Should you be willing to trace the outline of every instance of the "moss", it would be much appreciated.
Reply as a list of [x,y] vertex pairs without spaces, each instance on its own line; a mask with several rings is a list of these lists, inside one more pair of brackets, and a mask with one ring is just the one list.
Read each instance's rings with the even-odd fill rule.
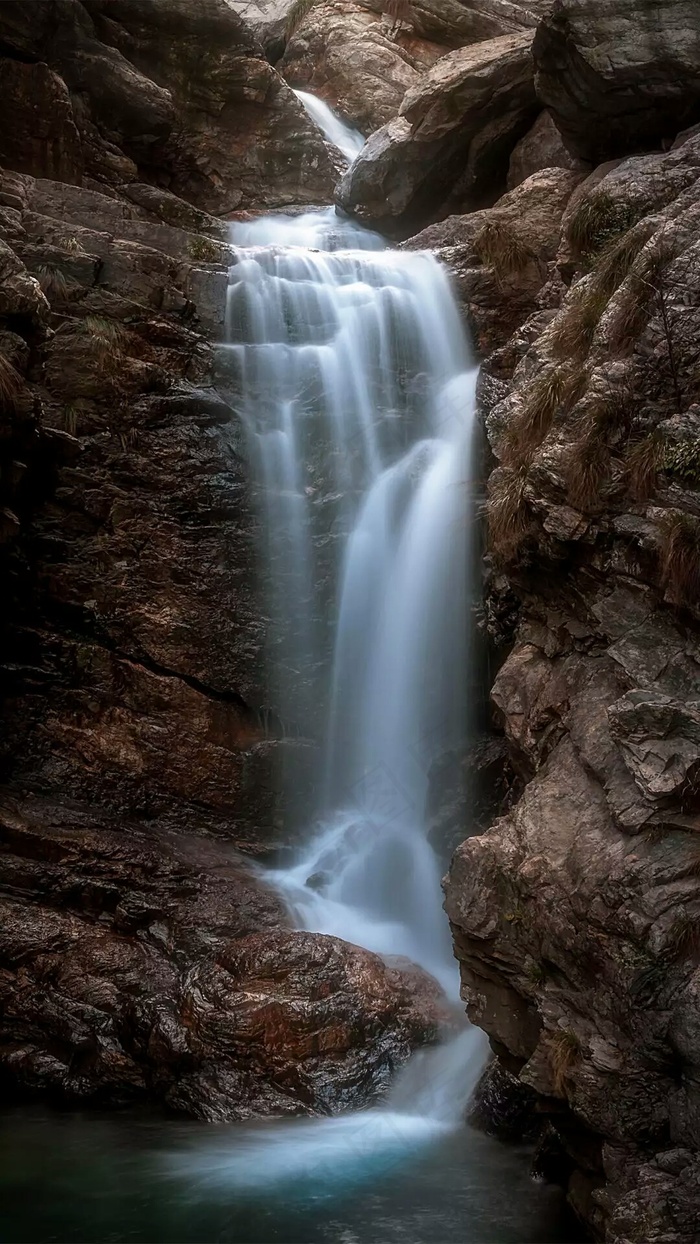
[[188,245],[188,254],[194,260],[207,263],[214,263],[219,261],[220,255],[220,247],[211,239],[201,236],[192,239]]

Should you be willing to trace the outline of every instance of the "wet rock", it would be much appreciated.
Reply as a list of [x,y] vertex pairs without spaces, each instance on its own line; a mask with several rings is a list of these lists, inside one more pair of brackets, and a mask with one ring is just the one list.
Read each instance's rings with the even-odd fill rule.
[[432,248],[452,274],[455,290],[467,316],[477,350],[484,356],[509,341],[515,329],[538,308],[540,292],[547,281],[559,247],[562,218],[581,175],[564,169],[549,168],[536,173],[497,201],[493,208],[462,215],[454,215],[423,230],[403,244],[410,249]]
[[396,116],[406,91],[417,83],[425,69],[444,53],[444,48],[413,37],[391,37],[390,24],[359,5],[330,6],[316,3],[310,10],[287,44],[278,68],[290,85],[308,90],[321,96],[347,121],[367,135]]
[[173,836],[154,823],[147,830],[91,812],[85,807],[25,800],[21,814],[13,803],[2,803],[2,873],[0,1072],[6,1094],[44,1093],[61,1102],[112,1105],[151,1099],[199,1118],[223,1120],[262,1114],[314,1113],[363,1106],[386,1087],[392,1074],[416,1046],[433,1040],[442,1021],[440,990],[427,976],[384,964],[378,957],[333,938],[289,931],[277,900],[250,876],[232,848],[201,839]]
[[665,139],[672,140],[679,130],[696,122],[700,116],[700,12],[692,0],[575,0],[560,0],[539,24],[533,49],[538,96],[551,112],[569,149],[580,158],[597,162],[654,146]]
[[483,1073],[476,1087],[470,1108],[468,1120],[471,1125],[504,1141],[532,1140],[539,1134],[542,1119],[536,1114],[537,1095],[497,1060],[493,1059]]
[[507,162],[513,146],[527,129],[536,114],[531,55],[531,32],[472,45],[442,57],[404,98],[398,116],[372,135],[338,189],[339,206],[366,223],[394,235],[405,235],[447,211],[479,207],[505,183]]
[[537,297],[542,304],[484,364],[486,428],[498,465],[491,477],[489,556],[493,565],[485,616],[495,638],[512,644],[491,694],[523,789],[514,807],[457,849],[445,887],[468,1012],[522,1067],[519,1077],[603,1146],[602,1164],[565,1136],[570,1199],[595,1234],[610,1241],[678,1244],[693,1240],[700,1110],[696,1088],[700,1049],[698,1002],[697,704],[700,691],[697,579],[698,474],[692,450],[698,401],[698,137],[691,131],[672,150],[603,164],[574,190],[563,212],[556,263],[565,285],[552,272]]

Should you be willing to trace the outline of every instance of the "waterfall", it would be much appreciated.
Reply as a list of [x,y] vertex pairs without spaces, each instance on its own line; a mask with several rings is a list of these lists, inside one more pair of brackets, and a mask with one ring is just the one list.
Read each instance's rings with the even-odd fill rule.
[[[284,897],[300,928],[342,937],[383,955],[407,957],[430,972],[456,1000],[458,982],[447,922],[442,911],[440,876],[445,863],[427,836],[426,805],[432,761],[464,740],[468,679],[470,508],[476,372],[446,273],[430,254],[392,251],[376,236],[324,209],[295,216],[277,215],[232,226],[236,258],[230,274],[225,351],[251,446],[266,540],[264,564],[268,590],[271,698],[277,712],[300,736],[320,740],[316,807],[307,809],[306,843],[289,866],[265,874]],[[459,1118],[480,1063],[481,1038],[470,1029],[450,1044],[417,1058],[395,1085],[401,1104],[388,1103],[382,1117],[428,1116],[440,1127]]]
[[301,90],[295,90],[295,94],[314,122],[321,130],[328,142],[338,148],[345,157],[349,165],[359,153],[363,146],[365,140],[359,132],[344,124],[324,101],[309,93]]

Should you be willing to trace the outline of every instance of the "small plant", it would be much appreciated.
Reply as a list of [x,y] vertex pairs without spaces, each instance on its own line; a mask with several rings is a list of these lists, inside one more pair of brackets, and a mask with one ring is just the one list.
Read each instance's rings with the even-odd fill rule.
[[624,481],[629,495],[635,501],[641,502],[649,500],[654,494],[656,490],[658,475],[662,465],[664,453],[664,438],[658,431],[654,431],[632,446],[626,456],[624,467]]
[[536,256],[513,227],[502,220],[494,219],[487,222],[474,237],[473,248],[482,263],[492,267],[496,276],[499,281],[512,276],[523,270]]
[[589,266],[601,250],[621,234],[627,232],[635,222],[636,214],[631,205],[617,200],[607,193],[601,192],[584,199],[577,208],[569,227],[569,240],[575,256]]
[[59,303],[69,301],[72,293],[75,288],[75,283],[69,280],[57,265],[43,264],[37,268],[37,277],[42,290],[47,299],[50,303],[55,302]]
[[285,36],[286,40],[291,40],[304,21],[307,15],[317,2],[317,0],[294,0],[288,12],[285,28]]
[[526,975],[529,982],[536,987],[540,987],[546,984],[548,978],[546,968],[541,962],[531,959],[526,968]]
[[582,362],[587,357],[602,315],[608,303],[608,298],[604,291],[598,288],[594,281],[583,288],[577,287],[572,298],[563,310],[555,323],[551,338],[552,350],[556,357]]
[[81,244],[76,236],[70,236],[63,240],[61,244],[64,249],[72,253],[79,253],[83,251],[82,245]]
[[585,372],[559,365],[544,369],[538,374],[527,395],[524,405],[508,426],[504,440],[504,459],[507,464],[519,464],[527,461],[536,447],[541,444],[551,426],[557,411],[563,408],[568,409],[580,398],[586,381]]
[[16,413],[20,403],[20,399],[24,386],[22,376],[6,356],[0,355],[0,406],[6,413]]
[[700,921],[683,911],[672,927],[665,950],[665,955],[676,961],[690,958],[696,961],[700,955]]
[[192,259],[201,262],[210,263],[214,263],[218,261],[220,256],[220,248],[215,241],[203,236],[197,236],[191,240],[188,246],[188,253]]
[[568,466],[567,492],[570,503],[575,509],[585,512],[590,512],[600,508],[601,494],[610,476],[610,451],[604,439],[594,429],[588,436],[573,446]]
[[503,915],[506,922],[512,925],[522,925],[526,920],[526,912],[523,906],[517,903],[513,908],[509,910]]
[[579,1038],[570,1030],[561,1030],[550,1035],[547,1044],[555,1091],[558,1096],[565,1097],[566,1081],[574,1067],[581,1061],[582,1049]]
[[527,483],[527,469],[522,467],[518,472],[505,466],[497,474],[491,485],[492,491],[487,506],[488,547],[497,563],[504,564],[514,559],[531,530],[532,524],[525,494]]
[[663,470],[675,476],[691,487],[696,488],[700,487],[700,439],[687,439],[672,444],[666,443],[663,447],[662,460],[661,465]]
[[678,606],[693,605],[697,607],[700,602],[700,520],[688,514],[676,512],[665,521],[662,533],[661,566],[662,585],[670,600]]

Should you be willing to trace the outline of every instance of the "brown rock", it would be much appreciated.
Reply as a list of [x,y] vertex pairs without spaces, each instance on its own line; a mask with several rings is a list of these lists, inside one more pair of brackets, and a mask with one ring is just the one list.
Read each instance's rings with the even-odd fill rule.
[[64,82],[44,64],[30,65],[3,58],[0,62],[0,90],[3,100],[3,131],[0,140],[0,162],[10,168],[48,178],[81,184],[83,170],[83,157],[80,136],[76,125],[70,98]]
[[404,98],[398,117],[372,135],[338,189],[339,206],[366,223],[398,236],[420,227],[443,211],[478,207],[505,182],[506,164],[513,146],[532,121],[536,109],[532,77],[530,32],[477,44],[443,56]]
[[111,1104],[151,1099],[200,1118],[222,1120],[262,1114],[320,1113],[364,1105],[386,1087],[393,1072],[416,1046],[433,1040],[443,1019],[440,988],[424,975],[385,965],[378,957],[331,937],[288,931],[278,901],[251,878],[230,848],[199,839],[171,837],[152,824],[146,833],[127,823],[97,816],[75,804],[63,807],[28,800],[20,814],[12,803],[1,806],[3,906],[0,939],[0,1073],[7,1093],[44,1091],[60,1101]]

